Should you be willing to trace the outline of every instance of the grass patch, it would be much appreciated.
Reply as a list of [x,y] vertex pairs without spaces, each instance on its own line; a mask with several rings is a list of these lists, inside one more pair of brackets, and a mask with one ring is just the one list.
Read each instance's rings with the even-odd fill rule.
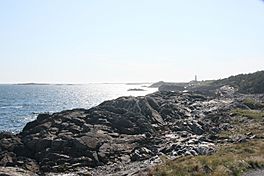
[[247,98],[242,101],[243,103],[243,104],[247,105],[250,109],[263,109],[264,108],[264,104],[255,100],[251,98]]
[[256,140],[248,142],[239,144],[226,144],[221,146],[217,152],[212,155],[202,156],[188,157],[184,157],[171,161],[171,160],[166,162],[162,165],[156,167],[148,174],[155,176],[200,176],[204,175],[217,176],[238,176],[249,169],[258,168],[264,167],[264,140]]
[[264,112],[263,111],[253,110],[236,109],[235,109],[231,111],[233,112],[232,113],[237,116],[247,117],[251,119],[260,120],[262,120],[264,116]]
[[[223,131],[218,134],[221,137],[231,138],[234,136],[246,136],[244,135],[256,136],[249,141],[241,143],[226,143],[218,145],[218,149],[215,153],[211,155],[197,156],[192,156],[184,157],[173,160],[167,160],[161,165],[157,166],[150,171],[149,176],[202,176],[206,175],[211,176],[239,176],[251,169],[264,168],[264,111],[259,110],[253,109],[255,110],[234,109],[228,112],[227,113],[233,116],[229,122],[232,127],[228,130]],[[245,100],[246,103],[254,104],[256,102],[249,102],[253,100]]]
[[222,131],[218,133],[218,136],[222,138],[232,138],[238,136],[243,136],[247,135],[254,136],[257,138],[264,138],[264,132],[263,134],[264,128],[264,111],[250,110],[234,109],[229,112],[233,117],[232,120],[230,120],[229,124],[232,125],[232,128]]

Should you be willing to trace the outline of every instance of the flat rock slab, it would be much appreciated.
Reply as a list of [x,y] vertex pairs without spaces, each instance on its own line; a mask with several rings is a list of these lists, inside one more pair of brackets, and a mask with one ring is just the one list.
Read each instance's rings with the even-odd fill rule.
[[261,170],[257,170],[246,172],[248,173],[243,174],[243,176],[264,176],[264,169],[259,169]]
[[14,167],[0,167],[0,175],[7,176],[38,176],[32,172],[28,171],[25,170],[20,168]]

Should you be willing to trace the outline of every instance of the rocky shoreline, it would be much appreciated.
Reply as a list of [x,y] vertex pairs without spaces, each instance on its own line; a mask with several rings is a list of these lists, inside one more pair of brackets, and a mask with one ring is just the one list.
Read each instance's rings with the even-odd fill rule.
[[163,162],[163,158],[173,159],[185,156],[208,155],[215,152],[219,143],[229,143],[240,142],[244,140],[249,140],[255,137],[251,134],[234,138],[227,138],[219,137],[218,133],[222,131],[228,130],[233,127],[229,122],[233,117],[229,114],[230,109],[239,108],[245,109],[249,108],[240,100],[249,95],[244,95],[236,93],[233,89],[222,88],[216,90],[216,94],[213,96],[204,95],[193,92],[158,92],[140,97],[121,97],[117,99],[104,102],[97,106],[90,109],[76,109],[64,111],[52,114],[39,114],[36,120],[29,122],[19,134],[13,134],[5,132],[0,133],[0,173],[7,175],[57,175],[69,173],[73,175],[147,175],[150,169],[154,166]]

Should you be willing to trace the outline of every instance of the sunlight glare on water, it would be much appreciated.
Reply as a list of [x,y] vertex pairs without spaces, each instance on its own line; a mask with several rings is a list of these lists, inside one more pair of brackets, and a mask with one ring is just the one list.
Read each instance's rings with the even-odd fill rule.
[[143,89],[147,91],[128,91],[128,89],[133,88],[142,88],[141,85],[112,84],[87,84],[85,85],[0,85],[0,131],[8,131],[17,132],[21,131],[27,122],[34,120],[39,113],[48,112],[56,112],[68,109],[81,108],[90,108],[99,104],[106,100],[117,98],[121,96],[139,96],[154,92],[158,89],[148,88],[144,87]]

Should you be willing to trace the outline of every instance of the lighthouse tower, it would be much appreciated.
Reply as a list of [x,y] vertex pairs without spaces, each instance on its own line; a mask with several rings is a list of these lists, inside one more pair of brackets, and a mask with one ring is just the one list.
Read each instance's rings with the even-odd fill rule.
[[198,80],[197,79],[197,75],[195,75],[195,80],[193,81],[197,82]]

